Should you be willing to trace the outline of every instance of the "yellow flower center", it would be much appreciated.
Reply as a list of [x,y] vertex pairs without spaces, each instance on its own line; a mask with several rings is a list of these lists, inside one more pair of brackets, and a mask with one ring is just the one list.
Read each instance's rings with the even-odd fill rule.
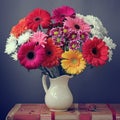
[[66,33],[67,33],[67,29],[64,29],[63,32]]
[[60,42],[60,38],[57,38],[57,42]]
[[73,43],[72,48],[75,48],[77,46],[74,44]]
[[58,35],[58,31],[56,31],[55,30],[54,35]]
[[79,61],[75,58],[72,58],[71,61],[74,65],[75,64]]
[[81,38],[84,39],[86,37],[83,35],[81,35]]
[[72,38],[73,40],[76,36],[74,33],[72,36]]

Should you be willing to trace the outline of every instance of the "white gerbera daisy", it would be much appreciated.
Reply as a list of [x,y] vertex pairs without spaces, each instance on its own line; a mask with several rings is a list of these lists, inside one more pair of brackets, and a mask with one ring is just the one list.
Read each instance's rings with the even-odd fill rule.
[[77,13],[76,16],[82,19],[84,19],[85,16],[81,14]]
[[91,24],[91,32],[94,38],[94,36],[95,36],[99,38],[102,38],[103,40],[104,36],[107,36],[107,32],[108,33],[106,29],[103,25],[99,18],[96,17],[91,15],[88,15],[84,17],[85,22],[87,22],[90,26]]
[[109,57],[108,61],[110,62],[112,60],[113,52],[114,51],[110,50],[109,51],[108,57]]
[[31,31],[27,30],[29,31],[27,31],[20,36],[19,35],[18,41],[18,45],[21,45],[28,41],[31,35]]
[[16,52],[10,56],[14,59],[13,60],[17,61],[18,60],[17,57],[17,52]]
[[12,41],[16,41],[18,39],[12,34],[10,34],[9,39],[8,37],[6,42],[9,43]]
[[10,35],[10,36],[7,40],[5,48],[5,53],[10,54],[15,52],[18,46],[17,47],[17,42],[16,38],[12,35]]
[[108,53],[109,61],[108,59],[109,63],[112,59],[113,53],[112,49],[115,49],[116,48],[116,44],[112,42],[114,41],[109,37],[104,37],[103,41],[104,41],[109,48],[109,55]]
[[103,40],[109,48],[110,49],[115,49],[116,48],[116,44],[112,42],[114,41],[109,37],[107,37],[105,36]]

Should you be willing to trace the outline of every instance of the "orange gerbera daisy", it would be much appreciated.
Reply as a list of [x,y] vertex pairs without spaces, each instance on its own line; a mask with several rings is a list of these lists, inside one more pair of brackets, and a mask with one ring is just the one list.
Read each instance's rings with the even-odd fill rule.
[[68,50],[70,51],[65,51],[62,55],[61,65],[64,70],[69,74],[78,74],[82,72],[86,67],[86,61],[85,61],[81,52],[77,50]]
[[51,67],[59,65],[60,60],[61,56],[61,55],[63,52],[63,51],[60,47],[56,46],[51,38],[48,38],[47,40],[47,44],[45,44],[45,51],[46,55],[45,53],[45,59],[42,64],[42,66],[50,68]]
[[18,23],[17,25],[13,26],[10,33],[14,35],[15,37],[19,37],[26,29],[27,31],[27,28],[25,18],[22,18]]

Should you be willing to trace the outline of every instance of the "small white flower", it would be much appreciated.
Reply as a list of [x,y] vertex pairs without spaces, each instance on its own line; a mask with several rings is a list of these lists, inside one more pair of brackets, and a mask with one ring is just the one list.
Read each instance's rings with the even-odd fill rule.
[[110,50],[109,51],[108,57],[109,57],[108,61],[110,62],[112,59],[113,52],[114,51]]
[[84,19],[86,17],[84,15],[78,13],[75,15],[81,19]]
[[9,39],[8,37],[6,42],[9,43],[12,41],[16,41],[18,39],[12,34],[10,34]]
[[89,24],[91,27],[91,32],[94,38],[94,36],[95,36],[99,38],[102,38],[103,40],[104,36],[107,36],[107,32],[108,33],[106,29],[103,25],[99,18],[96,17],[91,15],[88,15],[84,17],[85,22]]
[[10,56],[14,59],[13,60],[17,61],[18,60],[17,57],[17,52],[16,52]]
[[116,48],[116,44],[112,42],[114,41],[109,37],[104,37],[103,41],[104,41],[109,48],[109,55],[108,53],[109,61],[108,59],[109,63],[112,59],[113,53],[112,49],[115,49]]
[[114,41],[109,37],[107,37],[105,36],[103,40],[109,48],[110,49],[115,49],[116,48],[116,44],[112,42]]
[[27,31],[20,36],[19,35],[18,41],[18,45],[21,45],[28,41],[31,35],[31,31],[27,30],[29,31]]
[[15,52],[18,46],[17,47],[17,42],[16,38],[12,35],[10,35],[10,36],[7,40],[5,48],[5,53],[10,54]]

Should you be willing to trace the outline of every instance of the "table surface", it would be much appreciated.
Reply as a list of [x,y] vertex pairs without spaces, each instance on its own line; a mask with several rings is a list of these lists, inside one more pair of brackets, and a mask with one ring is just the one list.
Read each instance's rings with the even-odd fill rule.
[[48,107],[44,104],[34,104],[30,103],[32,104],[17,104],[11,108],[11,109],[6,117],[6,120],[40,120],[120,120],[120,104],[101,104],[89,103],[85,104],[77,103],[73,104],[67,111],[56,112],[54,111],[50,111]]

